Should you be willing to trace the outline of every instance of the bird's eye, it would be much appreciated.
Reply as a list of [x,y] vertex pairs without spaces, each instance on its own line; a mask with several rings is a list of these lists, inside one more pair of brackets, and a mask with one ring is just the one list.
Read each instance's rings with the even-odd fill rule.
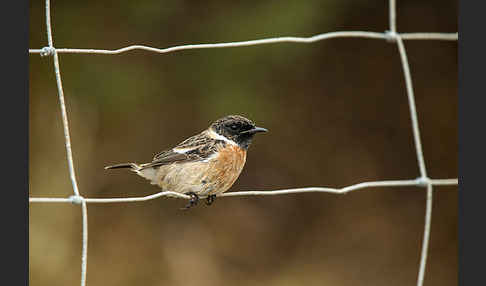
[[238,125],[234,123],[235,124],[231,124],[230,127],[231,129],[235,131],[236,130],[237,130],[239,126]]

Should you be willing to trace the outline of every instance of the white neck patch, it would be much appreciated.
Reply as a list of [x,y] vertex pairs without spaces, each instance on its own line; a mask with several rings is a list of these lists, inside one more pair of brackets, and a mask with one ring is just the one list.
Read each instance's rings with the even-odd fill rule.
[[224,136],[219,134],[216,132],[211,128],[208,131],[208,133],[209,137],[217,140],[221,140],[233,145],[238,145],[237,143],[232,140],[229,139]]

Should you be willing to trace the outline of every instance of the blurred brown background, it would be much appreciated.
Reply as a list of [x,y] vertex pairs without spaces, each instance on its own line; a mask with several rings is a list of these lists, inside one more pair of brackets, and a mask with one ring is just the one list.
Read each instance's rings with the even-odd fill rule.
[[[159,190],[136,175],[124,170],[103,171],[106,164],[129,161],[146,162],[155,154],[206,128],[214,120],[229,113],[245,115],[271,132],[256,137],[250,149],[245,169],[230,191],[274,189],[311,186],[341,187],[365,181],[416,178],[418,173],[403,74],[396,45],[379,40],[361,39],[333,39],[307,45],[286,43],[251,47],[181,51],[169,54],[135,51],[119,55],[60,55],[60,64],[70,123],[73,154],[81,194],[87,197],[126,197],[152,194]],[[88,205],[89,236],[87,285],[414,285],[417,277],[424,219],[425,189],[410,187],[359,190],[346,195],[312,193],[286,196],[221,198],[208,208],[203,204],[189,211],[179,211],[186,201],[162,198],[148,202]],[[113,49],[133,44],[142,44],[161,48],[184,44],[237,41],[279,36],[309,36],[323,32],[347,30],[383,31],[388,29],[388,1],[216,1],[52,1],[52,18],[55,47]],[[415,91],[426,165],[431,178],[457,178],[457,43],[441,41],[406,41]],[[30,55],[30,196],[66,197],[72,194],[68,171],[52,58]],[[29,205],[30,285],[78,285],[80,280],[81,230],[81,212],[79,206],[40,203]],[[457,187],[436,187],[431,237],[425,285],[457,285]],[[457,32],[457,1],[398,1],[397,25],[400,32]],[[44,1],[30,1],[30,48],[46,47]]]

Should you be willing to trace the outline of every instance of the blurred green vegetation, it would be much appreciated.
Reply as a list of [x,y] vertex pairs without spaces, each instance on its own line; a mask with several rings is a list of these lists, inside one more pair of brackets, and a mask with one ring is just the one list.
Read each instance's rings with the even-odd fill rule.
[[[333,39],[307,45],[285,43],[250,47],[182,51],[166,54],[135,51],[119,55],[60,55],[60,65],[70,124],[73,153],[80,190],[85,197],[122,197],[148,195],[159,190],[131,172],[102,170],[106,164],[129,161],[146,162],[155,154],[206,128],[213,120],[228,114],[241,114],[269,129],[270,133],[256,137],[249,151],[246,167],[231,191],[313,186],[339,187],[370,180],[416,178],[418,174],[403,74],[396,46],[383,41],[364,39]],[[418,188],[366,189],[343,196],[328,194],[308,194],[271,197],[217,199],[211,207],[200,206],[188,212],[178,211],[185,201],[165,198],[141,203],[89,205],[88,285],[414,285],[418,270],[424,218],[425,192]],[[51,3],[55,47],[114,49],[133,44],[141,44],[162,48],[184,44],[237,41],[279,36],[309,36],[327,31],[350,30],[384,31],[388,29],[388,7],[385,1],[143,1],[55,1]],[[405,41],[409,56],[427,168],[431,178],[457,178],[457,43],[436,41]],[[52,59],[30,54],[30,196],[68,197],[71,193]],[[80,279],[81,213],[79,207],[57,204],[30,204],[29,255],[30,285],[77,285]],[[457,187],[440,187],[435,193],[433,220],[425,285],[457,285]],[[457,1],[410,1],[398,1],[398,30],[404,32],[457,32]],[[30,48],[46,47],[44,1],[30,1]]]

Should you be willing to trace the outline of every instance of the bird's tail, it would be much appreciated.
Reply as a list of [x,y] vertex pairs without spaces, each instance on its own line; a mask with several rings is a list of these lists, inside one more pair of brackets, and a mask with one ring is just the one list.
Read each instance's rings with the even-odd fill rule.
[[122,164],[117,164],[109,166],[104,167],[105,170],[112,169],[130,168],[135,171],[137,171],[141,169],[141,166],[135,163],[120,163]]
[[157,170],[154,168],[145,166],[149,164],[124,163],[120,163],[122,164],[117,164],[109,166],[104,167],[105,170],[112,169],[117,169],[128,168],[132,171],[145,178],[152,181],[152,184],[157,184],[155,180],[156,180]]

